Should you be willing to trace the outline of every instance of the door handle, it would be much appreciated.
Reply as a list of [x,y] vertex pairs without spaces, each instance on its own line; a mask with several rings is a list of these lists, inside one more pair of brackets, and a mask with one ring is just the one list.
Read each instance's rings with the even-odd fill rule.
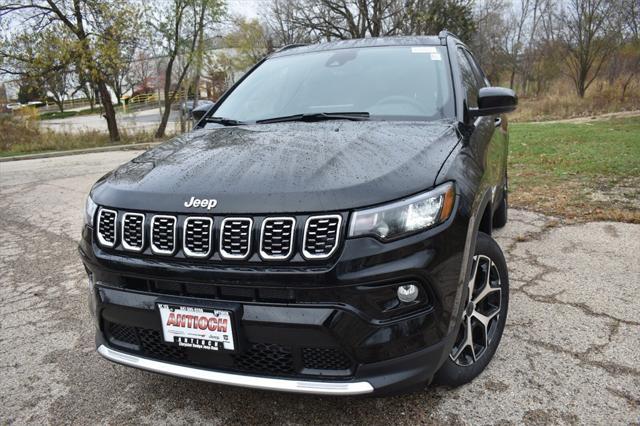
[[495,127],[500,127],[502,123],[502,118],[500,117],[496,118],[495,117],[494,123]]

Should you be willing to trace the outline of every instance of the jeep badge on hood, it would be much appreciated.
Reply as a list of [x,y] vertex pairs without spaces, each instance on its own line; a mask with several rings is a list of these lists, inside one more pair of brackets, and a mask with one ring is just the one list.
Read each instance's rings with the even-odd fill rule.
[[199,199],[192,196],[189,201],[185,202],[184,206],[188,208],[193,207],[198,207],[207,208],[207,210],[209,210],[213,208],[217,205],[217,200],[215,199]]

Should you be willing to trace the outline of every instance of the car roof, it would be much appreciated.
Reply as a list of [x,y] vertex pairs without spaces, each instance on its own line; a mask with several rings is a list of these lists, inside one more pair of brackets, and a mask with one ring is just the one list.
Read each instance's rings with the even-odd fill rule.
[[341,40],[314,44],[286,47],[270,55],[270,58],[314,52],[354,48],[378,47],[385,46],[398,46],[441,45],[441,40],[436,36],[399,36],[395,37],[383,37],[356,39]]

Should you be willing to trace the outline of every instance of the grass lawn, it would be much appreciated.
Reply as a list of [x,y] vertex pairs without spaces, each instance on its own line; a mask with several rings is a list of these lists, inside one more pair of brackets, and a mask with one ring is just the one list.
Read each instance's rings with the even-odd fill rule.
[[152,135],[146,134],[136,134],[130,135],[121,133],[121,140],[116,143],[111,143],[107,134],[95,132],[85,132],[77,134],[63,133],[55,135],[52,131],[50,135],[39,139],[35,139],[27,143],[13,145],[9,150],[0,150],[0,158],[39,153],[59,151],[66,151],[91,148],[106,147],[116,145],[126,145],[140,143],[160,142],[161,140],[154,139]]
[[603,220],[613,220],[640,223],[640,116],[607,120],[597,120],[581,123],[511,123],[510,128],[510,154],[509,161],[510,205],[563,216],[574,219]]

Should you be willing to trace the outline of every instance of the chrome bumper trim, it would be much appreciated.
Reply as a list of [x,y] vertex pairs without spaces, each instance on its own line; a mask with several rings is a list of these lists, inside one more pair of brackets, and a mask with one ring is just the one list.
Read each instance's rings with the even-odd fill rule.
[[371,384],[367,382],[330,382],[306,381],[260,377],[213,371],[158,361],[114,350],[100,344],[97,350],[100,355],[114,362],[154,372],[185,378],[221,384],[268,390],[301,393],[325,395],[357,395],[370,393],[374,390]]

